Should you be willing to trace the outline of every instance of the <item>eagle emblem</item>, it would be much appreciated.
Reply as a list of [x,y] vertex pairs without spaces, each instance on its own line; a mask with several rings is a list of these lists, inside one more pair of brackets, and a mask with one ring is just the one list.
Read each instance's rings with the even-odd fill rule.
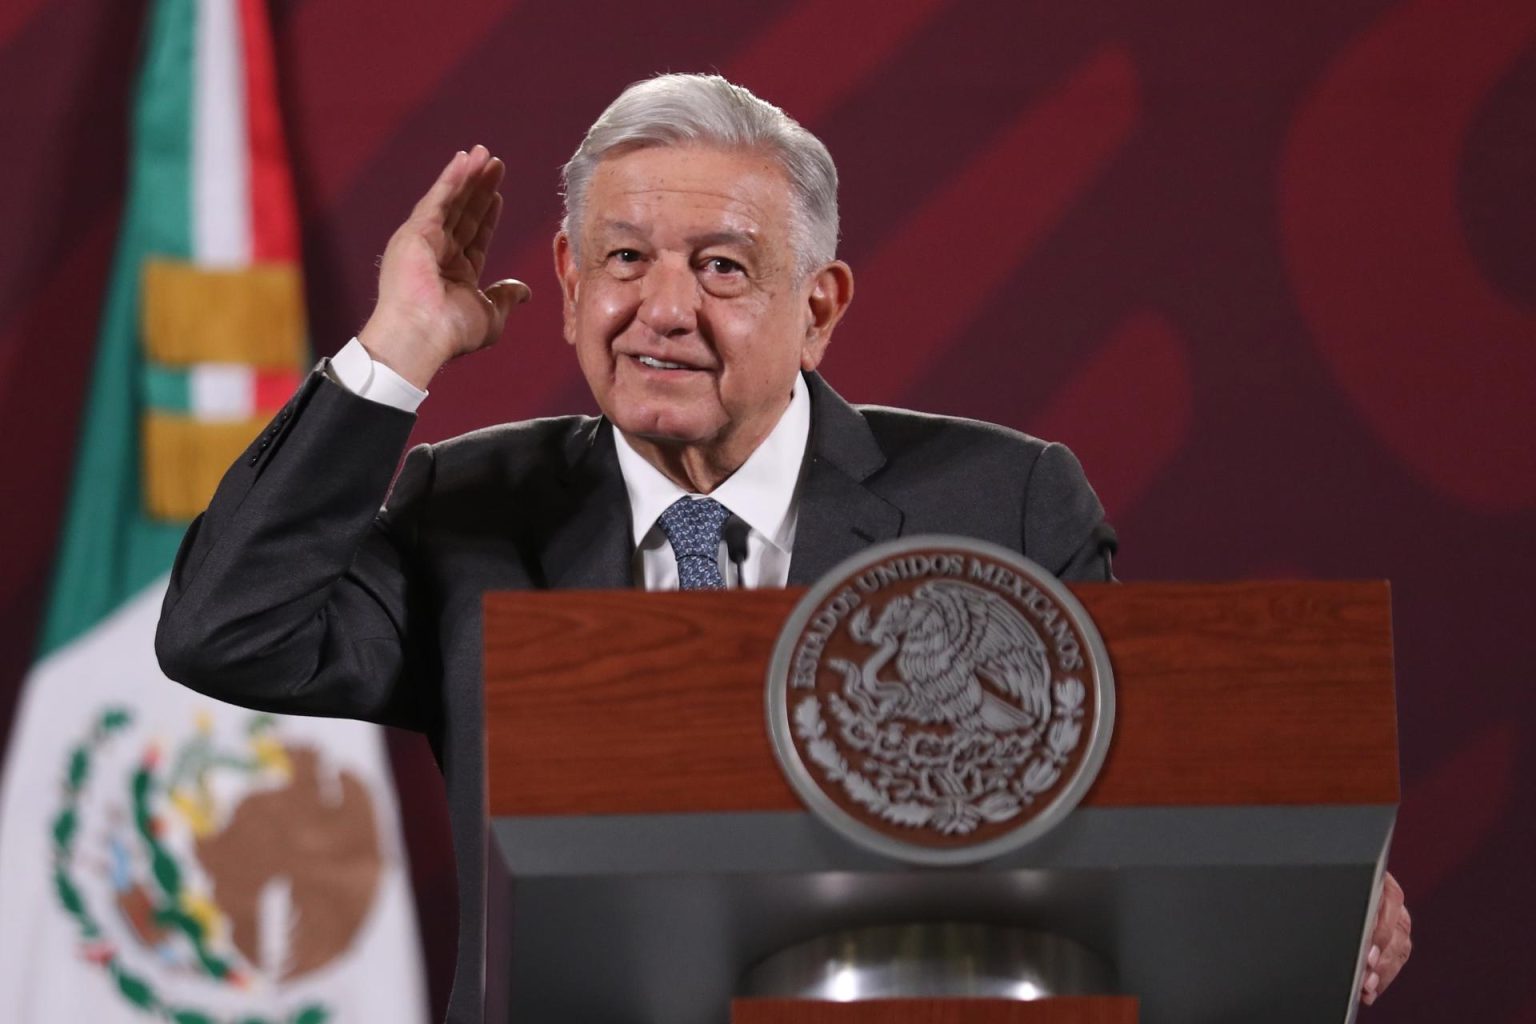
[[918,861],[941,862],[979,859],[1044,830],[1080,799],[1104,755],[1113,698],[1103,646],[1080,604],[1053,577],[1014,553],[957,538],[922,538],[883,546],[839,568],[808,595],[782,636],[769,681],[770,726],[781,762],[807,803],[847,834],[898,856],[915,843]]
[[[1050,715],[1050,670],[1043,641],[1022,615],[1004,600],[974,584],[944,579],[921,584],[910,596],[897,596],[887,603],[872,627],[868,608],[860,609],[849,624],[854,640],[879,648],[854,672],[846,661],[835,664],[849,675],[843,693],[874,721],[902,718],[919,723],[947,723],[971,733],[984,728],[995,733],[1015,732],[1043,723]],[[894,657],[897,680],[882,681],[878,674]]]

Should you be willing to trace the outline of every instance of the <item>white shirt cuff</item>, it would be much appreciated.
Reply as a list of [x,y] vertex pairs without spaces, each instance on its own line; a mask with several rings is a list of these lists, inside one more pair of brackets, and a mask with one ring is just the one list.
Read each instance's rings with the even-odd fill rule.
[[331,369],[342,385],[360,397],[414,414],[429,392],[417,388],[387,366],[374,360],[354,336],[330,361]]

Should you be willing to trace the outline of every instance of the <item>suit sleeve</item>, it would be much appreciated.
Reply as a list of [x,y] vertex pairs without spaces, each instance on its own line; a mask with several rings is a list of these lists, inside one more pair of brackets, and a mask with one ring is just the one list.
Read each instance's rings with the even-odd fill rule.
[[1112,581],[1111,557],[1117,546],[1115,532],[1105,520],[1104,510],[1074,454],[1063,444],[1053,443],[1046,446],[1037,458],[1026,484],[1023,553],[1061,579],[1072,581]]
[[207,510],[189,527],[174,564],[156,638],[157,655],[167,675],[203,693],[238,704],[285,713],[352,717],[415,728],[430,728],[436,696],[410,680],[415,622],[409,584],[415,513],[431,489],[432,457],[427,446],[412,452],[395,487],[390,512],[379,512],[415,416],[353,395],[317,370],[222,480]]

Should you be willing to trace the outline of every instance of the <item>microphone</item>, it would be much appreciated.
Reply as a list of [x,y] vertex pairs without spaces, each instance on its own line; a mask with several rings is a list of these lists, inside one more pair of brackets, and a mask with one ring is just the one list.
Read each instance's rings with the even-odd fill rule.
[[1094,528],[1093,535],[1096,546],[1104,559],[1106,571],[1106,582],[1114,582],[1112,565],[1114,556],[1118,550],[1118,540],[1116,532],[1107,522],[1101,522]]
[[732,514],[722,526],[722,537],[725,544],[728,558],[734,568],[735,580],[735,587],[739,589],[743,585],[742,580],[743,568],[747,555],[747,541],[750,528],[745,521]]

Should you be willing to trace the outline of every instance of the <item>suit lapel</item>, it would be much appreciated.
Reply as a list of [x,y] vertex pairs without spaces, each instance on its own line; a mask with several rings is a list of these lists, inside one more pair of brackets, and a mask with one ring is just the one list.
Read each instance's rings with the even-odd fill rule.
[[[810,585],[843,560],[873,544],[899,536],[903,519],[901,510],[867,488],[863,482],[885,464],[885,457],[862,415],[839,396],[815,373],[806,374],[812,405],[812,425],[800,491],[798,520],[788,582],[792,586]],[[568,441],[564,493],[550,512],[551,530],[539,556],[546,586],[564,589],[611,589],[635,586],[629,502],[617,460],[611,426],[604,420],[593,420]]]
[[903,518],[900,510],[867,488],[863,482],[885,464],[885,457],[862,415],[840,398],[816,373],[806,375],[812,403],[811,435],[802,480],[795,540],[788,581],[791,586],[810,585],[841,561],[876,543],[899,536]]
[[568,442],[564,495],[552,517],[552,530],[539,555],[546,586],[562,589],[614,589],[634,586],[629,501],[617,460],[611,428],[605,420],[595,419]]

